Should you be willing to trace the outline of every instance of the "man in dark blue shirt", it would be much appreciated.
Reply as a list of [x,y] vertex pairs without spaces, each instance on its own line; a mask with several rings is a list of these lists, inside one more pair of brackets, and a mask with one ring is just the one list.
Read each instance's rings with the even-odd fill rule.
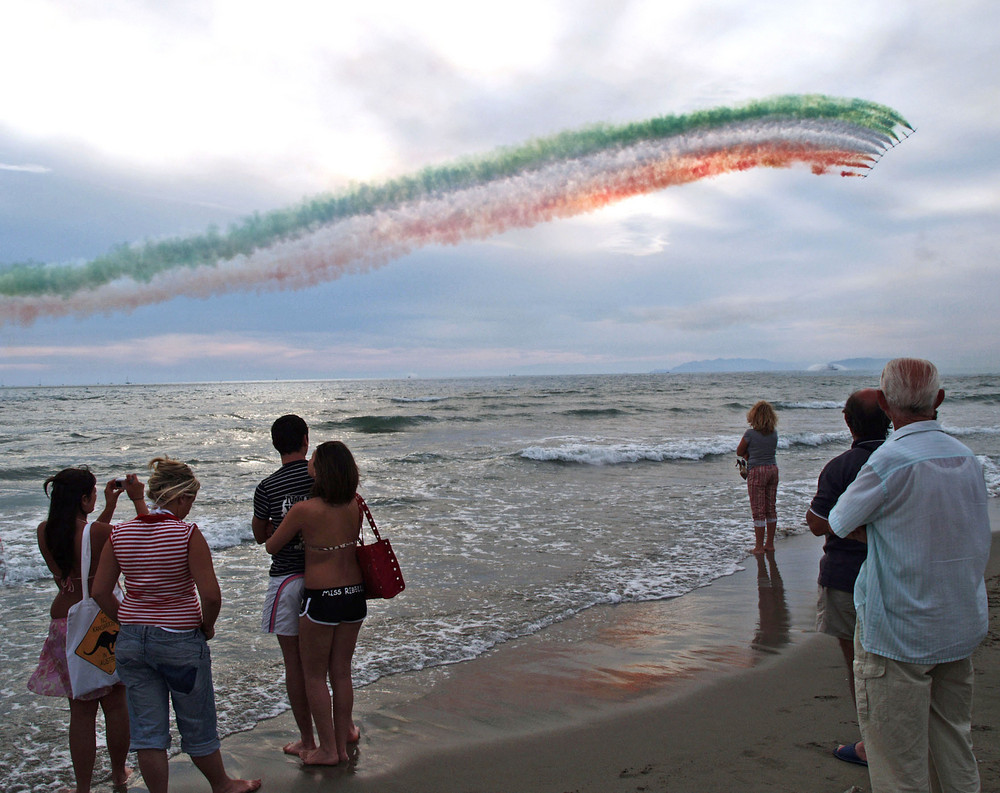
[[[814,535],[825,537],[824,554],[820,561],[819,590],[817,609],[817,630],[837,638],[847,664],[852,701],[855,697],[853,666],[856,617],[853,592],[858,573],[866,557],[867,547],[864,543],[838,537],[829,530],[827,519],[832,508],[873,452],[885,440],[890,424],[889,418],[878,405],[876,388],[867,388],[851,394],[844,407],[844,417],[853,439],[852,448],[829,461],[819,476],[817,490],[806,516],[806,521]],[[867,765],[863,741],[842,745],[834,751],[835,756],[848,762]]]

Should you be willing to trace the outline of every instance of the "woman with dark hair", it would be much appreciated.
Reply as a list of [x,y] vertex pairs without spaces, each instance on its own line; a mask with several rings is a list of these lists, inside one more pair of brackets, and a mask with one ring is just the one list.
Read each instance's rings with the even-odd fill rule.
[[[201,485],[188,465],[165,456],[151,460],[148,493],[154,507],[147,514],[114,526],[95,577],[94,598],[105,612],[121,624],[116,651],[119,676],[126,683],[132,748],[136,751],[142,776],[150,793],[167,793],[169,772],[167,750],[170,746],[169,713],[172,702],[182,747],[209,782],[214,793],[248,793],[260,787],[260,780],[231,779],[224,766],[218,736],[209,644],[221,606],[221,594],[207,542],[195,524],[183,522],[192,508]],[[120,604],[112,591],[120,575],[124,575],[125,597]]]
[[[101,688],[77,698],[73,697],[66,657],[67,616],[69,608],[82,600],[82,574],[88,575],[88,585],[93,580],[100,556],[111,530],[109,523],[121,494],[127,490],[139,513],[145,510],[142,485],[132,474],[124,485],[118,480],[109,481],[104,490],[106,506],[97,521],[88,524],[87,516],[97,507],[96,477],[87,468],[68,468],[45,480],[44,489],[50,500],[48,518],[39,524],[37,535],[39,549],[59,589],[50,609],[51,622],[37,668],[28,682],[28,688],[39,695],[68,697],[70,706],[69,742],[76,784],[75,793],[90,792],[96,757],[96,719],[98,704],[104,712],[107,747],[110,760],[113,788],[118,793],[125,790],[130,771],[125,764],[129,746],[129,727],[124,685],[119,684]],[[87,571],[81,571],[81,552],[85,533],[89,536],[91,564]]]
[[[352,717],[354,695],[351,666],[356,643],[367,609],[364,586],[356,552],[362,517],[356,498],[359,476],[357,465],[349,449],[340,441],[330,441],[317,446],[309,463],[309,471],[315,480],[310,499],[294,504],[266,544],[267,553],[274,554],[301,532],[305,543],[305,569],[299,640],[307,695],[319,742],[317,749],[300,752],[306,765],[335,765],[349,760],[347,745],[359,741],[359,733]],[[333,687],[332,703],[327,684],[328,677]]]
[[776,531],[776,495],[778,483],[778,470],[776,459],[778,436],[776,429],[778,418],[771,404],[761,399],[748,411],[747,422],[751,425],[744,434],[737,448],[737,457],[746,458],[748,467],[747,484],[755,536],[755,545],[749,552],[756,555],[774,551],[774,539]]

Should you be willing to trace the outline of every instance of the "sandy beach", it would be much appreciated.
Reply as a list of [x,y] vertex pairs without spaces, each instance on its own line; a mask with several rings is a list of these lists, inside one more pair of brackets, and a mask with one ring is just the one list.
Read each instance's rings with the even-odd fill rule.
[[[839,761],[830,754],[837,744],[859,738],[847,683],[847,670],[834,639],[813,632],[816,575],[821,541],[808,534],[782,539],[773,559],[747,559],[746,569],[678,599],[595,608],[533,636],[507,644],[474,661],[390,677],[357,691],[355,716],[363,735],[351,767],[303,770],[296,759],[283,756],[279,747],[293,736],[288,714],[225,740],[223,750],[230,773],[263,778],[264,789],[299,793],[334,789],[386,793],[518,791],[557,793],[621,793],[636,791],[811,791],[837,793],[868,786],[867,769]],[[974,655],[977,688],[973,726],[984,791],[1000,788],[1000,557],[996,533],[988,578],[992,631]],[[171,761],[171,789],[185,792],[209,789],[185,755]],[[1000,507],[990,502],[993,527],[1000,527]]]

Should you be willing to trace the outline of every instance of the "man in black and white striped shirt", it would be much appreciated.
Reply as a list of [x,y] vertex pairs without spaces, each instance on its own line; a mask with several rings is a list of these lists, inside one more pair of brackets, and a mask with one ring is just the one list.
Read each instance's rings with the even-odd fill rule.
[[[311,718],[306,697],[298,640],[298,624],[304,573],[304,545],[300,535],[272,557],[269,575],[269,586],[262,617],[262,632],[276,634],[282,652],[286,675],[286,689],[291,709],[300,733],[300,739],[284,746],[285,753],[294,754],[315,747]],[[308,470],[307,454],[309,442],[307,423],[297,415],[289,414],[276,419],[271,428],[272,443],[281,456],[281,467],[261,482],[255,490],[252,526],[255,539],[261,545],[273,534],[293,504],[309,497],[313,482]]]

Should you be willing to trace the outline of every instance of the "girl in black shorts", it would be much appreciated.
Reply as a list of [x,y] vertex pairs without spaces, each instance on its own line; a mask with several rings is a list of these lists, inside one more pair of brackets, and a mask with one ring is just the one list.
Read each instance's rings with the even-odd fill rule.
[[[266,542],[267,553],[274,554],[301,532],[305,542],[305,565],[303,603],[300,619],[299,643],[307,696],[319,743],[318,748],[299,754],[306,765],[335,765],[349,760],[347,746],[360,738],[352,717],[354,695],[351,668],[357,638],[367,611],[364,586],[355,551],[363,518],[355,498],[360,476],[350,449],[337,440],[318,445],[309,462],[309,471],[314,479],[311,497],[292,506],[277,530]],[[331,681],[333,689],[332,702],[326,679]]]

